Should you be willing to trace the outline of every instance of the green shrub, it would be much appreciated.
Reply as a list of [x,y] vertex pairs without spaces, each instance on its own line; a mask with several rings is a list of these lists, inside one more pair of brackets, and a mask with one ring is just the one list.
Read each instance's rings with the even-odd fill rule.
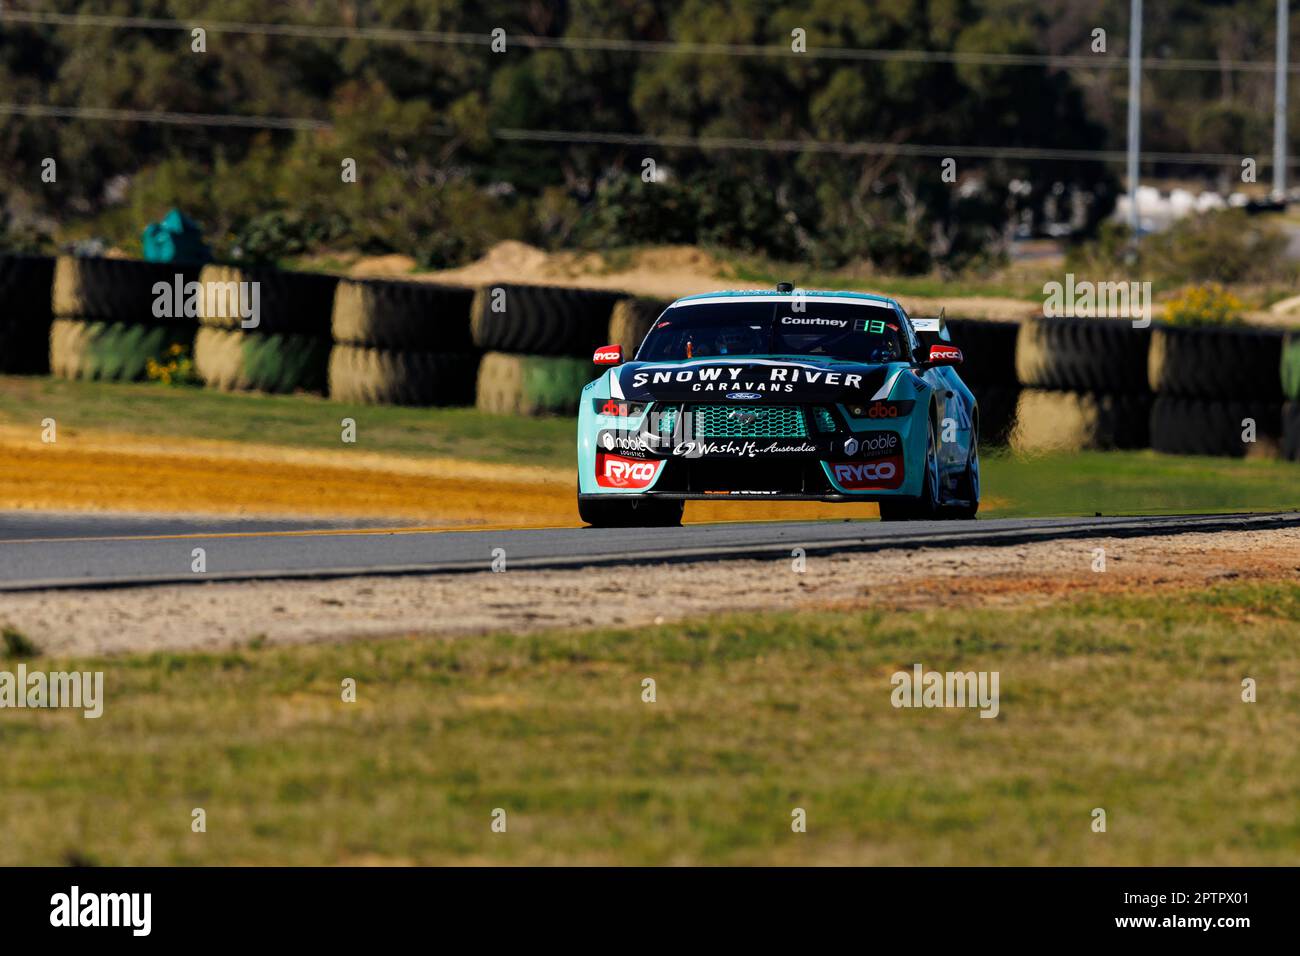
[[0,631],[0,639],[2,639],[5,651],[5,656],[9,659],[24,659],[39,656],[40,650],[32,641],[19,631],[9,626],[5,626]]
[[689,180],[669,179],[648,184],[638,175],[627,174],[603,182],[577,230],[585,246],[603,248],[651,244],[696,244],[722,247],[744,253],[762,253],[777,259],[795,259],[799,252],[794,225],[768,185],[743,177],[727,175],[704,176]]
[[821,268],[837,268],[851,262],[866,262],[883,273],[895,275],[917,275],[929,272],[934,263],[927,243],[920,235],[899,223],[888,223],[879,227],[843,227],[835,229],[814,243],[812,255],[815,264]]
[[1095,240],[1072,248],[1067,256],[1067,270],[1092,275],[1120,273],[1126,277],[1146,279],[1167,287],[1199,282],[1234,283],[1294,283],[1298,268],[1284,255],[1288,240],[1281,228],[1272,222],[1236,209],[1189,216],[1178,221],[1166,231],[1142,237],[1134,248],[1128,226],[1114,222],[1104,224]]
[[1141,265],[1161,278],[1176,282],[1204,282],[1235,283],[1271,280],[1294,274],[1295,268],[1284,255],[1288,239],[1277,225],[1235,209],[1187,217],[1178,221],[1167,231],[1149,236],[1143,241],[1140,254]]

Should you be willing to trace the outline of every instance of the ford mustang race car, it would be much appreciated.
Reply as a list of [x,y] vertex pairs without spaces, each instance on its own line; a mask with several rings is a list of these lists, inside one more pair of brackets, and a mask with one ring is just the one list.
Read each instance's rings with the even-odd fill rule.
[[942,319],[911,319],[894,299],[859,293],[802,291],[784,282],[774,291],[721,292],[679,298],[653,324],[630,363],[617,345],[597,349],[593,361],[608,370],[583,388],[577,422],[578,504],[581,519],[592,526],[652,526],[680,524],[685,499],[877,501],[883,519],[974,518],[979,504],[978,407],[955,369],[963,355],[951,343]]

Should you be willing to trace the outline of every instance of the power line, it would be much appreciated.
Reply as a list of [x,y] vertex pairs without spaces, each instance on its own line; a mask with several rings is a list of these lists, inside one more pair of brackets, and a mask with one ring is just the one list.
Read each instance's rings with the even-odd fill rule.
[[[747,57],[806,57],[812,59],[877,62],[923,62],[1031,67],[1036,66],[1094,69],[1126,69],[1126,60],[1101,54],[1071,55],[957,52],[836,47],[811,45],[804,53],[794,54],[787,45],[737,44],[589,37],[552,37],[518,34],[507,36],[507,47],[655,54],[681,54]],[[320,39],[361,40],[384,42],[490,46],[495,38],[490,34],[369,27],[332,26],[172,19],[92,14],[66,14],[31,11],[2,11],[0,22],[122,29],[189,31],[198,25],[208,32]],[[1273,73],[1276,65],[1270,61],[1226,61],[1199,59],[1149,58],[1142,60],[1142,69],[1162,71],[1239,72]],[[1289,73],[1300,72],[1300,63],[1286,67]]]
[[[1126,161],[1126,152],[1121,150],[1100,150],[915,144],[879,142],[845,142],[814,140],[780,140],[569,131],[530,130],[502,128],[490,131],[495,138],[506,140],[571,144],[618,145],[697,149],[704,151],[725,150],[751,150],[793,153],[803,152],[848,155],[894,155],[915,157],[1047,160],[1122,163]],[[1237,154],[1145,152],[1141,158],[1154,162],[1195,165],[1239,165],[1245,157]],[[1268,162],[1262,157],[1256,165],[1269,166]],[[1300,164],[1299,159],[1289,165]]]
[[[799,139],[767,139],[596,132],[592,131],[497,128],[489,131],[492,137],[504,141],[576,145],[640,146],[697,150],[707,152],[733,150],[840,155],[869,155],[938,158],[1010,159],[1123,163],[1127,153],[1119,150],[1057,149],[1048,148],[948,145],[878,142],[853,142]],[[151,123],[169,125],[316,130],[333,128],[329,121],[307,118],[241,116],[224,114],[200,114],[87,107],[65,107],[36,104],[0,103],[0,115],[19,115],[60,119]],[[1173,164],[1239,166],[1244,156],[1234,154],[1144,152],[1143,160]],[[451,135],[446,127],[430,130],[436,135]],[[1262,155],[1256,165],[1269,167],[1270,161]],[[1287,165],[1300,165],[1300,158]]]
[[202,114],[92,107],[63,107],[39,104],[0,103],[0,114],[67,119],[78,119],[148,123],[168,125],[232,127],[291,130],[331,128],[331,123],[307,118],[261,117],[222,114]]

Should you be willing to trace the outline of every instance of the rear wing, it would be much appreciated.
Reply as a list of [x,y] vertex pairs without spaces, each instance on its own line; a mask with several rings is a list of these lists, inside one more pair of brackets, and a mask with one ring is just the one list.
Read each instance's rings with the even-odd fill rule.
[[937,317],[908,317],[913,329],[922,343],[927,345],[939,342],[952,342],[945,321],[945,308],[941,308]]

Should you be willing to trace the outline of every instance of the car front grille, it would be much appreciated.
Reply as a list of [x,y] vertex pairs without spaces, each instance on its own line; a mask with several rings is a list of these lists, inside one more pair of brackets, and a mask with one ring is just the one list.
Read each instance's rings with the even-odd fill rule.
[[798,406],[755,406],[745,407],[714,405],[686,406],[683,412],[691,414],[693,437],[697,439],[754,438],[804,438],[809,436],[808,424],[803,409]]

